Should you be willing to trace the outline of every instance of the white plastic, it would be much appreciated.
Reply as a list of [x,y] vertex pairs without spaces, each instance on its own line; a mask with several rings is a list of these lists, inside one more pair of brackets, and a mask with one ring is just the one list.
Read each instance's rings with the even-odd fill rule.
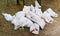
[[58,17],[58,14],[54,12],[51,8],[48,8],[47,11],[48,14],[50,14],[50,16],[54,17]]
[[35,7],[37,8],[41,8],[41,5],[39,4],[37,0],[35,0]]
[[23,11],[25,12],[29,12],[30,10],[30,6],[24,6]]
[[44,12],[42,17],[46,20],[47,23],[51,23],[55,20],[46,12],[48,11],[46,11]]
[[16,30],[20,27],[25,27],[23,26],[29,27],[34,24],[33,23],[33,22],[27,18],[26,17],[22,17],[19,19],[16,18],[10,23],[14,24],[15,28],[14,26],[14,30]]
[[[35,22],[43,29],[45,25],[44,19],[43,21],[39,16],[38,16],[34,13],[30,11],[31,12],[25,13],[29,15],[28,17],[26,14],[26,17]],[[30,16],[30,17],[29,18],[29,16]]]
[[35,13],[35,7],[32,5],[31,4],[30,9],[31,11]]
[[42,17],[42,13],[41,9],[35,8],[35,14],[36,14],[40,17]]
[[25,16],[25,12],[21,11],[20,11],[15,14],[15,15],[17,19],[18,19]]
[[3,13],[2,14],[7,21],[11,21],[16,17],[11,15],[12,14]]
[[34,34],[39,34],[39,25],[35,23],[33,23],[35,24],[30,27],[30,32],[32,32]]

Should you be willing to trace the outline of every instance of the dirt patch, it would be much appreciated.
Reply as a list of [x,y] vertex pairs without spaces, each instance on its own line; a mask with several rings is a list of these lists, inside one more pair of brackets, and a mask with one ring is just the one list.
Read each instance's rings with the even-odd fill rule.
[[[60,34],[60,11],[59,7],[57,9],[54,7],[59,6],[60,5],[58,5],[54,3],[49,3],[50,4],[48,4],[45,6],[53,7],[53,10],[56,11],[57,14],[58,12],[59,16],[58,18],[53,18],[55,19],[53,23],[51,24],[46,24],[45,28],[42,30],[41,29],[39,35],[35,35],[29,32],[28,28],[25,28],[25,30],[19,29],[15,31],[13,28],[14,28],[14,24],[13,26],[10,22],[7,22],[1,14],[2,12],[0,10],[0,36],[60,36],[59,32]],[[9,13],[13,15],[18,11],[22,8],[20,7],[19,9],[19,6],[14,5],[6,7],[2,6],[1,5],[0,3],[0,8],[4,10],[2,11],[6,11],[4,12]],[[45,7],[44,8],[48,8],[46,7]],[[52,5],[54,4],[54,6]],[[3,7],[4,7],[4,8],[3,9]],[[55,8],[55,9],[54,10],[54,8]],[[47,9],[45,9],[45,10],[46,10]]]

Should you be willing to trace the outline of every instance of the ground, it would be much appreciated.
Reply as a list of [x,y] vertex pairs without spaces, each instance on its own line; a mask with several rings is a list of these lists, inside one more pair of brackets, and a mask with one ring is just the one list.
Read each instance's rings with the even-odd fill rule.
[[[0,4],[0,7],[2,11],[0,11],[0,36],[60,36],[60,11],[59,7],[56,9],[52,8],[54,9],[56,13],[58,13],[59,16],[56,18],[54,18],[54,22],[51,24],[46,24],[45,28],[42,30],[39,31],[41,32],[37,35],[35,35],[29,32],[28,28],[25,28],[25,30],[20,29],[16,30],[12,29],[15,28],[13,26],[15,25],[13,25],[9,22],[7,22],[4,18],[1,13],[4,12],[5,12],[9,13],[13,15],[18,11],[19,11],[21,7],[19,9],[19,6],[14,5],[6,7],[6,6]],[[54,6],[49,5],[52,7]],[[1,2],[0,1],[0,3],[1,3]],[[3,4],[4,4],[4,3],[3,2]],[[52,3],[52,5],[53,5],[53,4]]]

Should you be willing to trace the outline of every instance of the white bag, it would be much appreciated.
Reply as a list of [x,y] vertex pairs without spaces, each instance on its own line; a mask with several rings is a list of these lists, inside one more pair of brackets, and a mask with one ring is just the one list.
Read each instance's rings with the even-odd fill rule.
[[55,20],[46,12],[48,11],[46,11],[44,12],[42,17],[44,18],[47,23],[51,23]]
[[24,6],[23,11],[25,12],[29,12],[30,10],[30,6]]
[[18,19],[25,16],[25,12],[21,11],[20,11],[15,14],[15,15],[17,19]]
[[35,24],[30,27],[30,32],[32,32],[34,34],[39,34],[39,25],[35,23],[33,23]]
[[20,27],[25,27],[23,26],[29,27],[34,24],[33,23],[33,22],[29,20],[29,19],[25,17],[21,17],[20,19],[15,18],[11,23],[14,24],[14,30],[16,30]]
[[38,1],[35,1],[35,7],[37,8],[41,8],[41,5],[39,5]]
[[40,17],[42,17],[42,13],[41,9],[35,8],[35,14],[36,14]]
[[12,14],[3,13],[2,14],[7,21],[11,21],[16,17],[11,15]]
[[31,11],[35,13],[35,7],[32,5],[31,4],[30,9]]
[[53,17],[58,17],[58,14],[54,12],[51,8],[48,8],[47,11],[48,14]]
[[[26,13],[26,17],[29,18],[31,20],[37,23],[42,29],[44,28],[45,24],[44,20],[43,20],[38,16],[36,14],[30,11],[30,12]],[[28,17],[27,14],[29,15]],[[29,16],[30,16],[30,17]]]

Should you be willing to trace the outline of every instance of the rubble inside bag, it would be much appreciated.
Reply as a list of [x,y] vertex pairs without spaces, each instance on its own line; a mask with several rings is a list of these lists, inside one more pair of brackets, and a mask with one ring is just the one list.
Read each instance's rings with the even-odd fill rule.
[[21,11],[25,12],[30,11],[30,6],[24,6],[23,10]]
[[16,18],[20,18],[25,16],[25,12],[21,11],[20,11],[15,14]]
[[[38,24],[43,29],[45,25],[45,22],[37,15],[31,11],[27,13],[26,17],[29,18],[31,20],[39,24]],[[29,16],[27,16],[28,14]],[[30,17],[29,17],[30,16]]]
[[[19,19],[15,18],[12,22],[13,23],[15,27],[14,27],[16,31],[19,27],[25,27],[23,26],[29,27],[34,24],[33,23],[33,22],[27,18],[26,17],[22,17]],[[24,20],[24,21],[23,22],[23,20]]]
[[[24,28],[24,25],[25,27],[29,27],[30,28],[30,32],[34,34],[39,34],[39,31],[41,26],[41,29],[44,29],[45,25],[46,25],[46,22],[48,23],[53,23],[54,19],[52,17],[58,17],[58,14],[55,13],[51,8],[47,9],[46,11],[44,11],[44,13],[42,13],[42,11],[41,11],[41,6],[39,4],[38,1],[35,1],[35,7],[32,4],[30,6],[27,6],[25,5],[22,11],[17,12],[15,15],[12,16],[11,14],[7,14],[7,13],[2,13],[3,16],[4,16],[5,19],[8,21],[10,21],[12,24],[14,24],[14,30],[17,30],[20,27]],[[46,22],[45,21],[46,21]]]
[[36,14],[40,17],[42,17],[42,13],[41,9],[35,8],[35,14]]
[[[28,19],[26,17],[24,17],[24,13],[23,12],[17,12],[14,19],[11,21],[12,24],[14,24],[14,30],[17,30],[19,27],[23,27],[26,26],[31,28],[31,26],[33,26],[34,25],[35,28],[34,29],[37,28],[37,27],[35,27],[36,25],[33,24],[33,22]],[[38,30],[34,32],[31,33],[38,34]],[[23,20],[25,20],[23,21]],[[38,27],[38,28],[40,28]],[[33,28],[33,27],[32,27]],[[36,33],[37,32],[37,33]]]
[[42,17],[44,18],[47,23],[51,23],[55,20],[46,12],[48,11],[46,11],[44,12]]
[[[17,12],[17,15],[16,13],[15,18],[12,22],[13,24],[18,26],[20,26],[16,28],[17,30],[17,28],[26,26],[29,27],[34,24],[33,23],[33,22],[27,18],[25,17],[25,13],[23,12]],[[24,20],[24,21],[23,22],[23,20]]]
[[[46,16],[44,13],[46,12],[42,13],[41,9],[37,8],[35,8],[35,12],[33,12],[41,18],[41,19],[44,18],[43,20],[47,22],[50,23],[52,23],[53,20],[52,17],[49,17],[51,16],[46,13]],[[45,19],[46,19],[47,20],[45,20]]]
[[30,32],[32,32],[34,34],[39,34],[39,25],[35,23],[33,24],[35,25],[30,27]]
[[52,17],[58,17],[58,14],[54,12],[51,8],[49,8],[46,10],[48,14]]

